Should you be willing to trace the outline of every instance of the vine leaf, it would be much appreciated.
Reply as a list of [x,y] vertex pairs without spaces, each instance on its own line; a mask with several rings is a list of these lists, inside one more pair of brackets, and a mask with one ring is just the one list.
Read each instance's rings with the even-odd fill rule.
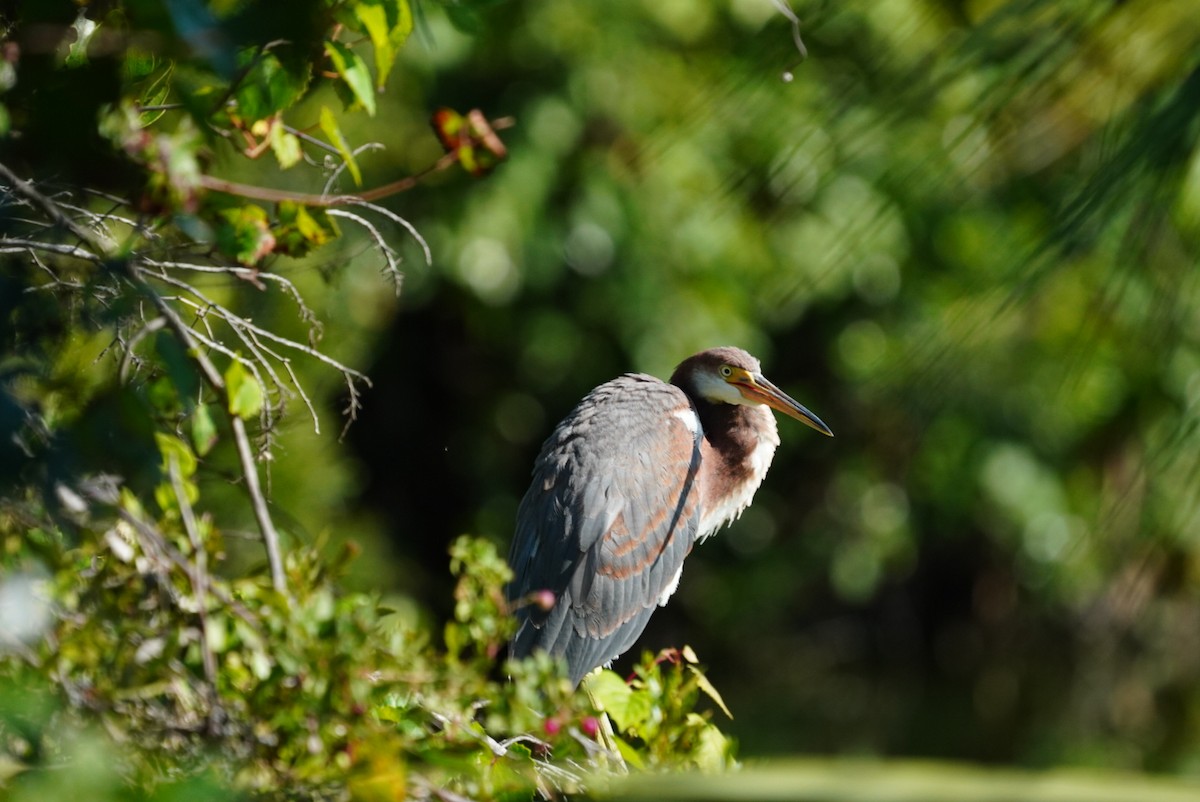
[[265,210],[253,203],[242,206],[220,210],[220,224],[217,230],[217,245],[221,251],[235,258],[242,264],[249,267],[255,265],[275,248],[275,238],[270,229],[268,218]]
[[354,14],[357,22],[370,38],[374,51],[376,71],[376,86],[379,91],[383,90],[394,63],[397,51],[405,42],[413,29],[413,19],[410,7],[405,0],[365,0],[354,5]]
[[350,90],[356,100],[360,102],[369,115],[375,115],[376,105],[373,85],[369,69],[365,61],[350,48],[336,41],[327,41],[325,44],[326,52],[337,72]]
[[246,54],[242,60],[255,59],[245,78],[238,86],[235,96],[238,106],[238,115],[247,126],[287,109],[302,97],[308,86],[311,76],[311,66],[307,63],[285,63],[273,52]]
[[263,394],[262,389],[258,382],[245,368],[240,361],[234,360],[224,374],[228,399],[228,409],[231,414],[243,419],[248,419],[258,414],[263,404]]
[[327,106],[322,106],[319,118],[319,122],[321,129],[342,157],[356,185],[361,186],[362,182],[361,172],[346,140],[337,124],[335,117]]
[[281,168],[287,169],[302,161],[302,152],[299,138],[285,129],[282,124],[277,123],[270,128],[270,142],[272,150]]
[[191,437],[193,449],[197,455],[202,457],[208,454],[218,439],[216,427],[207,404],[199,404],[191,415]]
[[290,201],[282,201],[278,207],[278,222],[273,231],[277,243],[275,251],[281,254],[294,257],[301,257],[313,250],[335,239],[340,234],[337,225],[324,209],[312,208]]

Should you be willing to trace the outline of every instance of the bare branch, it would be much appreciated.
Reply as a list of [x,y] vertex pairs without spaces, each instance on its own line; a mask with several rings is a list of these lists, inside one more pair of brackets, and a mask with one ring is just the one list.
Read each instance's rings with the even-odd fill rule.
[[[286,579],[281,559],[277,533],[259,483],[258,471],[250,449],[244,422],[238,415],[228,412],[229,419],[246,483],[246,487],[264,543],[275,589],[282,593],[286,592]],[[198,347],[196,333],[186,325],[175,311],[144,279],[145,271],[131,266],[129,273],[151,300],[161,314],[167,319],[168,323],[200,370],[205,379],[222,398],[227,398],[227,389],[222,375],[202,349]]]
[[[329,195],[331,190],[337,179],[349,166],[350,161],[343,159],[339,165],[332,171],[326,182],[322,191],[323,196]],[[361,153],[385,149],[381,142],[363,144],[356,148],[351,153],[351,157],[356,157]]]
[[55,224],[64,228],[97,253],[106,253],[109,249],[109,244],[97,238],[62,212],[58,205],[35,189],[30,182],[25,181],[17,176],[5,165],[0,162],[0,176],[17,192],[35,205]]
[[263,337],[303,353],[334,368],[348,377],[352,377],[369,386],[373,386],[370,380],[365,374],[347,366],[315,349],[262,328],[245,319],[218,303],[207,297],[193,286],[167,275],[145,271],[141,271],[146,277],[161,281],[191,294],[219,313],[228,322],[236,320],[238,325]]
[[206,717],[210,730],[215,728],[219,715],[219,699],[217,689],[217,669],[215,656],[208,638],[208,572],[207,552],[204,546],[190,501],[183,483],[177,457],[171,453],[169,460],[169,472],[171,484],[180,512],[180,516],[192,548],[192,560],[188,562],[186,571],[196,600],[196,614],[199,621],[198,640],[205,682],[201,689],[206,701],[207,713]]
[[297,304],[301,320],[309,325],[309,344],[312,345],[319,340],[323,332],[323,326],[306,302],[294,283],[285,277],[276,273],[258,271],[251,268],[233,265],[204,265],[182,262],[151,259],[144,259],[143,263],[159,269],[162,276],[169,269],[210,274],[223,274],[241,278],[254,277],[261,282],[275,283],[281,286],[289,297]]
[[19,253],[33,251],[39,251],[77,258],[97,264],[103,261],[101,257],[82,247],[68,244],[41,242],[42,241],[6,237],[0,239],[0,253]]
[[427,265],[432,265],[432,252],[427,242],[411,223],[397,214],[383,207],[365,200],[354,199],[346,202],[350,205],[361,206],[386,217],[407,230],[410,234],[421,246]]
[[248,470],[244,470],[247,488],[259,527],[263,534],[274,588],[281,593],[286,593],[286,577],[284,572],[278,537],[261,486],[244,420],[236,415],[232,415],[230,421],[240,460],[243,466],[251,466]]
[[[92,193],[113,203],[112,209],[95,211],[65,195],[44,194],[0,163],[0,192],[6,205],[27,213],[30,233],[17,237],[0,237],[0,254],[26,254],[50,279],[36,290],[89,295],[106,306],[127,281],[149,304],[152,314],[138,311],[124,316],[113,342],[122,353],[118,374],[126,382],[139,363],[138,346],[148,334],[167,329],[176,337],[206,384],[221,398],[232,430],[245,485],[266,550],[274,586],[286,592],[284,568],[278,533],[272,521],[257,462],[268,460],[276,418],[285,409],[287,401],[298,394],[313,422],[315,432],[321,431],[316,407],[299,380],[290,352],[300,353],[340,372],[347,385],[346,419],[343,436],[361,408],[360,383],[371,386],[369,377],[317,349],[323,328],[297,286],[286,277],[239,266],[209,263],[204,255],[191,262],[174,259],[192,249],[191,244],[168,244],[159,240],[153,228],[125,210],[129,204],[124,199]],[[277,286],[296,304],[300,318],[307,327],[307,344],[275,333],[215,301],[186,278],[190,275],[223,275]],[[204,186],[270,201],[293,200],[315,206],[362,206],[402,226],[420,244],[428,263],[432,257],[428,245],[408,220],[369,201],[413,186],[420,175],[356,196],[315,196],[266,190],[243,193],[241,186],[203,176]],[[258,459],[244,420],[229,409],[224,373],[212,359],[215,352],[246,367],[267,397],[261,409],[263,433]],[[386,259],[386,269],[398,292],[401,284],[400,259],[375,222],[360,213],[341,211],[338,215],[362,226]],[[54,260],[71,259],[103,268],[100,279],[78,280]],[[143,252],[117,244],[119,239],[141,238]],[[455,159],[441,159],[432,169],[446,169]],[[160,246],[168,258],[156,258],[150,254]],[[155,282],[178,291],[176,295],[165,294]],[[344,164],[330,176],[331,185],[339,176]],[[185,320],[189,308],[196,317]]]
[[122,382],[127,381],[130,367],[137,360],[135,349],[140,340],[150,334],[162,329],[168,324],[165,317],[160,316],[152,319],[138,329],[123,345],[123,353],[118,372],[118,376]]
[[403,280],[403,274],[398,270],[399,258],[395,251],[386,242],[379,231],[370,221],[359,215],[343,210],[332,209],[327,211],[328,215],[351,220],[366,229],[378,248],[384,255],[386,262],[386,270],[394,285],[396,297],[400,296]]

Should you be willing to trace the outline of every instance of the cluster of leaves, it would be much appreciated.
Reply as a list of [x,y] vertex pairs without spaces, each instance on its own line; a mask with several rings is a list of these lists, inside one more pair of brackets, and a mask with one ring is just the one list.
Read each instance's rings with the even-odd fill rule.
[[[408,0],[300,0],[282,14],[268,1],[187,5],[187,10],[162,0],[82,4],[56,0],[0,16],[6,54],[0,73],[0,147],[5,163],[34,178],[46,176],[130,199],[137,215],[177,216],[172,236],[213,249],[244,267],[256,267],[272,256],[300,257],[340,237],[338,226],[320,207],[367,203],[364,195],[336,195],[340,177],[347,173],[357,189],[364,183],[358,155],[376,145],[353,143],[343,130],[345,112],[375,114],[400,50],[415,27]],[[222,168],[271,153],[280,171],[306,165],[321,171],[322,190],[306,193],[241,183],[216,176]],[[487,123],[467,131],[462,145],[447,144],[447,158],[432,167],[443,168],[466,159],[468,171],[478,173],[473,142],[486,135],[495,139],[482,152],[504,154]],[[412,187],[412,180],[368,192],[373,200]],[[135,231],[126,248],[137,248],[144,231]],[[362,223],[383,249],[387,248],[371,224]]]
[[587,679],[588,691],[618,729],[613,742],[630,765],[640,768],[663,768],[676,766],[682,761],[702,771],[714,771],[732,767],[732,743],[711,720],[710,716],[695,711],[701,698],[706,697],[732,719],[732,714],[698,665],[697,655],[687,646],[680,649],[666,649],[651,660],[648,654],[627,681],[607,669]]
[[[108,754],[114,790],[149,792],[193,776],[229,790],[320,798],[387,799],[430,796],[433,788],[482,800],[579,791],[594,773],[623,770],[623,759],[634,765],[724,767],[730,747],[695,705],[704,680],[694,665],[645,661],[629,685],[609,671],[595,678],[592,692],[627,737],[616,739],[619,755],[602,741],[602,714],[587,694],[573,692],[560,666],[543,657],[504,666],[511,678],[497,677],[497,658],[511,628],[501,592],[509,570],[490,542],[463,537],[450,555],[458,578],[456,614],[439,640],[412,617],[390,609],[374,596],[338,592],[336,579],[349,553],[327,560],[317,547],[290,552],[287,562],[288,592],[281,595],[261,576],[220,578],[221,533],[203,516],[190,522],[190,496],[177,474],[174,486],[159,494],[160,508],[152,513],[126,490],[92,490],[69,530],[51,525],[30,527],[28,518],[7,513],[0,519],[5,571],[10,577],[39,576],[42,597],[8,597],[23,612],[49,601],[56,609],[49,633],[0,659],[3,782],[14,799],[32,798],[77,781],[80,732],[104,732],[92,747]],[[168,446],[163,460],[174,460],[175,446]]]

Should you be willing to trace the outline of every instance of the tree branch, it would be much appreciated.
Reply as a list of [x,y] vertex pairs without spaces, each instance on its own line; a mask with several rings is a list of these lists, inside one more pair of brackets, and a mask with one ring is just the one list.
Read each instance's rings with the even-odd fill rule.
[[[5,165],[0,162],[0,176],[16,193],[35,206],[55,225],[62,227],[86,247],[73,249],[68,255],[90,261],[108,263],[112,269],[118,271],[149,300],[178,339],[204,379],[223,400],[237,449],[249,496],[266,549],[273,585],[278,592],[286,593],[286,579],[279,544],[279,538],[262,491],[256,465],[244,421],[229,409],[227,389],[222,375],[178,313],[146,280],[147,273],[136,262],[136,256],[115,254],[115,245],[95,232],[83,227],[69,216],[53,201],[34,188],[31,183],[19,178]],[[299,346],[302,350],[335,365],[339,364],[314,350]],[[294,346],[298,345],[256,327],[258,333]],[[20,240],[15,247],[26,249],[40,247],[44,250],[55,250]]]

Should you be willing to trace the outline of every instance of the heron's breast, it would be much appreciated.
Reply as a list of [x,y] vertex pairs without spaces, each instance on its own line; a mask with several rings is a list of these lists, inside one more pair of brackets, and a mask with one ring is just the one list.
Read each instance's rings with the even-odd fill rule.
[[731,461],[714,451],[704,457],[715,462],[706,472],[706,480],[703,486],[704,496],[702,500],[703,508],[697,536],[701,540],[713,534],[716,530],[738,518],[751,503],[755,493],[765,477],[779,441],[773,426],[756,439],[752,447],[743,453],[739,460]]

